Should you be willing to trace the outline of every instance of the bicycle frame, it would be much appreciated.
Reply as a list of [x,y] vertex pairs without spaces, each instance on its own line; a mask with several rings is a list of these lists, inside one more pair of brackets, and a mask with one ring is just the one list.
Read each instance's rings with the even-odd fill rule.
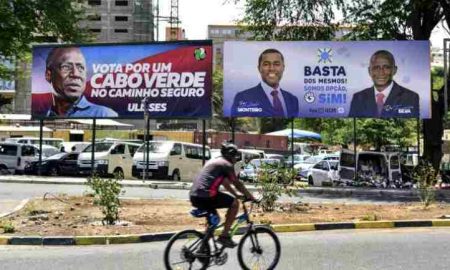
[[[211,238],[213,241],[213,250],[211,250],[211,255],[205,257],[211,257],[211,258],[220,256],[226,247],[222,246],[219,248],[214,237],[214,232],[218,229],[224,226],[224,222],[219,225],[215,226],[209,224],[206,230],[205,235],[200,244],[207,243]],[[235,222],[232,226],[230,230],[230,236],[232,237],[236,234],[238,230],[240,225],[245,222],[248,224],[244,232],[250,231],[253,227],[253,221],[250,220],[249,216],[249,212],[245,204],[246,200],[242,202],[243,213],[239,215],[235,218]],[[202,257],[200,254],[198,257]],[[207,221],[208,223],[208,220],[206,217]]]

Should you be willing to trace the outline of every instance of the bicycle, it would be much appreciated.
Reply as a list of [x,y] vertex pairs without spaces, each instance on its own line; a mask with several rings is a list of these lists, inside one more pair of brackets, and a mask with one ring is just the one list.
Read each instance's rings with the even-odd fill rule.
[[[174,235],[169,241],[164,252],[164,261],[166,269],[170,270],[191,269],[206,269],[211,266],[216,265],[222,265],[227,262],[228,256],[225,250],[227,248],[219,244],[214,236],[216,229],[223,227],[224,223],[219,225],[220,217],[215,213],[200,209],[193,209],[190,214],[197,218],[205,217],[207,221],[207,227],[204,233],[192,229],[182,231]],[[242,237],[239,242],[237,251],[239,264],[244,270],[257,269],[274,269],[278,263],[281,253],[281,249],[279,240],[276,234],[268,227],[255,225],[250,219],[250,214],[253,208],[254,202],[251,205],[249,212],[245,204],[249,200],[242,200],[243,213],[237,216],[235,222],[230,231],[230,236],[233,237],[238,230],[240,224],[247,223]],[[270,256],[266,259],[265,254]]]

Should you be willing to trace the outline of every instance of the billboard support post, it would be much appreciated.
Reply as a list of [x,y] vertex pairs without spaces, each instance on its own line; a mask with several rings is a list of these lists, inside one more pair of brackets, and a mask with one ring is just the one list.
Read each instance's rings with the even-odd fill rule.
[[233,116],[231,119],[231,139],[232,143],[236,144],[235,143],[235,119]]
[[145,97],[142,101],[144,109],[145,132],[144,139],[145,146],[145,150],[144,157],[145,167],[143,171],[143,180],[147,179],[148,172],[149,168],[149,121],[148,102],[148,97]]
[[420,118],[416,118],[416,122],[417,134],[417,151],[419,159],[421,158],[420,153]]
[[205,163],[206,146],[206,122],[204,118],[202,121],[202,133],[203,131],[202,138],[202,152],[203,150],[202,159],[202,165],[206,164]]
[[42,172],[42,150],[43,132],[43,127],[44,123],[43,119],[40,119],[39,124],[40,122],[39,137],[39,160],[38,171],[38,175],[40,176]]
[[291,121],[291,154],[292,168],[294,168],[294,118],[292,118]]
[[448,89],[448,82],[447,84],[448,79],[449,57],[450,49],[449,47],[450,39],[447,38],[443,40],[444,44],[443,45],[444,51],[443,55],[444,53],[444,108],[445,108],[444,112],[447,113],[448,107],[448,95],[447,97]]
[[94,176],[96,172],[96,168],[94,164],[95,162],[95,149],[96,131],[96,118],[93,118],[92,136],[92,140],[91,157],[91,177],[95,177]]
[[357,179],[357,149],[356,130],[356,118],[353,118],[353,135],[354,153],[354,171],[355,169],[354,177],[355,182]]

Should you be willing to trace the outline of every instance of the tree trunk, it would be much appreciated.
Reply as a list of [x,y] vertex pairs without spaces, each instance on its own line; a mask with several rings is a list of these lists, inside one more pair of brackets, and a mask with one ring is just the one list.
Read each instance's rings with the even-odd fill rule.
[[442,144],[444,113],[444,89],[440,89],[442,90],[438,91],[439,95],[438,101],[432,100],[431,108],[432,112],[432,119],[423,119],[423,135],[424,145],[423,158],[427,161],[431,162],[435,170],[439,170],[440,164],[441,159],[443,155],[442,150]]

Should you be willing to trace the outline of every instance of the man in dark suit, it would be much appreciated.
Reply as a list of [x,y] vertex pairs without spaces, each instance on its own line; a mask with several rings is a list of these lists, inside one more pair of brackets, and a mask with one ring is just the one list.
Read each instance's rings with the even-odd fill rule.
[[258,62],[258,69],[261,75],[261,82],[254,87],[240,92],[236,94],[231,110],[231,116],[239,117],[243,116],[262,117],[298,117],[299,106],[297,97],[282,89],[279,84],[285,68],[284,62],[284,58],[280,51],[273,49],[267,49],[260,54]]
[[349,115],[349,117],[384,118],[389,118],[393,117],[400,118],[408,118],[419,117],[419,95],[416,93],[396,83],[393,78],[397,71],[397,67],[393,56],[389,51],[383,50],[379,50],[373,54],[370,60],[370,65],[368,69],[370,75],[373,81],[374,86],[355,93],[352,99]]

